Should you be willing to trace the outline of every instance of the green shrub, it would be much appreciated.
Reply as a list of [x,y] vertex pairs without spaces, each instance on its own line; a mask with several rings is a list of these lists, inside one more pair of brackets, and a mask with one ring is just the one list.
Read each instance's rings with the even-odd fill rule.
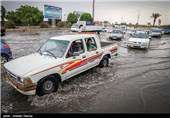
[[40,28],[48,28],[49,26],[49,24],[45,22],[41,22],[43,23],[40,23]]
[[65,22],[60,21],[57,23],[57,27],[65,27],[66,23],[65,25]]
[[70,27],[71,24],[67,22],[63,21],[61,21],[57,23],[57,27],[61,28],[65,28]]
[[8,21],[6,21],[5,24],[5,28],[16,28],[16,26],[14,22],[10,20]]
[[72,25],[70,22],[67,22],[67,26],[69,29]]

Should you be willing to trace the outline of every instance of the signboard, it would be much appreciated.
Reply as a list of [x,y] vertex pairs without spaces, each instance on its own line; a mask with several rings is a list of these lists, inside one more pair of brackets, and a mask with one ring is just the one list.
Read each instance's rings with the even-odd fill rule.
[[48,5],[44,5],[44,18],[53,19],[61,20],[62,18],[62,8]]

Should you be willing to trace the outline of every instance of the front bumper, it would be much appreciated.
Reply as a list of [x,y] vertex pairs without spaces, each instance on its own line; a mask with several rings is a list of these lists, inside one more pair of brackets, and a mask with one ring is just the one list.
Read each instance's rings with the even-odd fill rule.
[[161,37],[161,34],[152,34],[148,36],[155,37]]
[[109,36],[109,38],[114,39],[122,39],[124,37],[113,36]]
[[14,88],[21,93],[25,95],[35,95],[36,93],[36,84],[29,85],[29,87],[27,84],[27,86],[19,82],[18,82],[7,73],[6,72],[6,77],[5,78],[7,83],[9,84]]
[[146,45],[140,44],[128,43],[127,45],[128,47],[139,48],[148,48],[148,46]]

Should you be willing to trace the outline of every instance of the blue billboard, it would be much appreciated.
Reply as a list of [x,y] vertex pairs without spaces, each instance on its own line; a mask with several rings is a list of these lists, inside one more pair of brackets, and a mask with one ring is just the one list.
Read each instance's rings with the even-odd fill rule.
[[44,18],[53,19],[61,20],[62,18],[62,8],[48,5],[44,5]]

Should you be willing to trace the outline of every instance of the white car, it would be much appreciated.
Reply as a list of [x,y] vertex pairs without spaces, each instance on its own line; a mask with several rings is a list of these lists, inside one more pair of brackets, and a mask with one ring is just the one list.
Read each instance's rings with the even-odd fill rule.
[[109,34],[109,39],[112,39],[117,40],[115,39],[121,40],[124,36],[123,32],[119,30],[114,30],[110,33]]
[[98,65],[102,67],[108,66],[110,58],[117,54],[117,44],[115,43],[101,42],[97,35],[93,34],[76,34],[74,35],[68,35],[53,37],[48,40],[39,50],[38,52],[25,56],[18,58],[4,64],[5,69],[8,77],[6,78],[8,83],[21,93],[27,95],[32,95],[36,94],[40,96],[46,94],[58,91],[57,90],[60,82],[62,82],[80,73],[85,71]]
[[127,46],[129,47],[136,48],[142,48],[146,49],[149,48],[150,43],[150,39],[146,32],[137,32],[133,35],[131,35],[133,36],[129,38],[127,42]]
[[161,29],[151,29],[149,32],[149,36],[153,37],[157,37],[161,38],[162,34],[163,34]]

